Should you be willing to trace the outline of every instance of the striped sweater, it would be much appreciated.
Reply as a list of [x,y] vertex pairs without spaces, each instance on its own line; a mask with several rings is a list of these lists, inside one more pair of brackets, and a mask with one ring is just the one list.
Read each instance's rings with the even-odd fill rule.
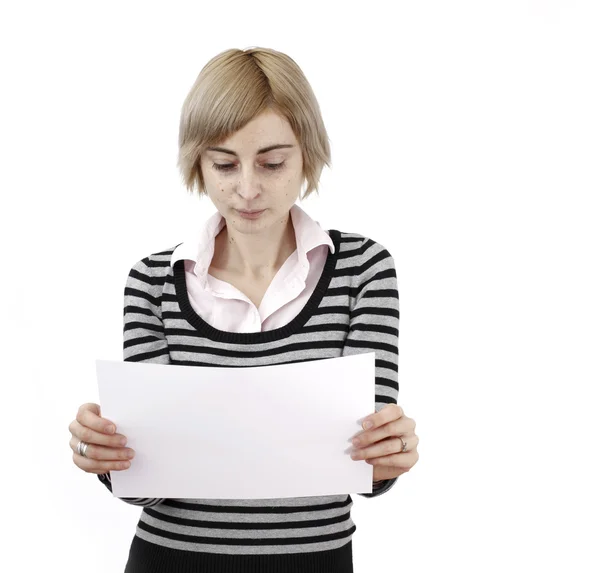
[[[370,238],[357,234],[328,230],[336,249],[329,253],[320,279],[312,295],[300,313],[285,326],[261,332],[235,333],[216,329],[203,320],[191,306],[186,288],[183,259],[169,265],[174,247],[139,260],[130,270],[124,290],[124,360],[195,366],[245,367],[288,363],[337,357],[366,352],[376,352],[374,412],[391,403],[398,403],[398,344],[399,304],[396,272],[393,258],[385,247]],[[126,571],[163,572],[204,571],[242,572],[299,571],[347,573],[352,570],[352,536],[356,527],[351,517],[352,497],[348,494],[309,497],[236,500],[216,499],[121,498],[124,502],[143,507],[131,548]],[[358,494],[368,498],[382,495],[396,483],[396,477],[371,493]],[[98,478],[111,491],[110,475],[104,474]]]

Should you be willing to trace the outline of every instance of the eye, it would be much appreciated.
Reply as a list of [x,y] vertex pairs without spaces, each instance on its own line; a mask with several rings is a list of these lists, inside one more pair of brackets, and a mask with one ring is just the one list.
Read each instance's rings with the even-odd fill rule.
[[280,169],[284,166],[285,162],[285,161],[282,162],[277,164],[273,164],[267,163],[265,165],[268,169],[275,170]]
[[229,169],[233,167],[233,164],[219,164],[213,163],[213,168],[219,171],[226,171],[231,170]]
[[[233,164],[219,164],[213,163],[213,168],[219,171],[231,171],[236,166]],[[285,161],[276,164],[270,163],[265,163],[264,165],[268,170],[275,171],[280,169],[284,166],[285,162]]]

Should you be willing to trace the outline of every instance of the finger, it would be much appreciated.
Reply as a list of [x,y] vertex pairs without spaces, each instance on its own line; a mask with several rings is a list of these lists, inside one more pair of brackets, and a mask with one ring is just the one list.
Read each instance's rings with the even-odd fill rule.
[[93,411],[96,415],[100,416],[101,414],[101,409],[99,404],[93,403],[86,403],[82,405],[81,405],[79,409],[80,411],[87,410]]
[[387,423],[400,418],[403,416],[403,409],[397,404],[388,404],[377,412],[366,417],[362,422],[362,427],[366,430],[373,430]]
[[77,414],[76,419],[82,426],[88,427],[100,433],[113,434],[116,430],[116,425],[112,422],[100,416],[100,407],[96,404],[89,403],[81,406]]
[[[407,436],[403,435],[401,440],[399,437],[391,437],[372,445],[363,448],[353,449],[351,453],[352,459],[359,460],[364,460],[373,459],[384,456],[389,456],[397,453],[406,453],[416,449],[419,440],[416,435],[411,435]],[[406,444],[406,450],[402,452],[402,439]]]
[[353,437],[352,441],[353,447],[364,447],[390,437],[395,437],[401,435],[412,435],[412,427],[408,418],[402,417],[373,430],[361,432]]
[[103,474],[112,471],[120,471],[128,469],[132,463],[128,461],[101,461],[87,458],[75,453],[74,452],[73,457],[74,464],[81,469],[89,473]]
[[[85,457],[89,459],[113,461],[118,460],[131,460],[135,455],[135,451],[131,448],[122,447],[116,448],[92,444],[89,444],[85,452]],[[78,454],[77,447],[79,440],[74,436],[70,441],[71,449]]]
[[[376,458],[384,456],[389,456],[401,452],[402,448],[402,441],[398,438],[389,438],[370,446],[363,448],[353,450],[351,454],[352,459],[357,460],[364,460]],[[407,449],[412,441],[405,437],[403,438],[407,445]]]
[[407,471],[414,466],[420,456],[416,450],[404,452],[381,457],[364,460],[371,465],[384,466],[391,466],[403,469]]
[[111,447],[122,447],[126,445],[127,441],[126,435],[118,434],[109,435],[100,433],[88,427],[81,425],[77,420],[73,421],[69,427],[72,435],[79,440],[92,444],[96,444]]

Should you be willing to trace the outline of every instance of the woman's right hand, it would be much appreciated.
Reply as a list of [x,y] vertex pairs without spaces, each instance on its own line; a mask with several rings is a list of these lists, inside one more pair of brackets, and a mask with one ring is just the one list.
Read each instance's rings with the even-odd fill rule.
[[[114,423],[100,416],[100,405],[92,403],[86,403],[79,408],[76,418],[68,427],[72,435],[69,443],[73,453],[73,462],[82,470],[90,473],[103,474],[112,471],[128,469],[130,465],[129,459],[133,458],[134,452],[131,448],[125,447],[127,440],[124,435],[115,433],[116,427]],[[87,448],[85,458],[77,453],[77,446],[80,440],[90,444]]]

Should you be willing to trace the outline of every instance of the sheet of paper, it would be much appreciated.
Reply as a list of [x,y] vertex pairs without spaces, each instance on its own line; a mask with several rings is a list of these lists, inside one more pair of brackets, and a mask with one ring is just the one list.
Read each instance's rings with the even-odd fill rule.
[[373,467],[365,462],[350,459],[351,438],[362,431],[361,420],[375,411],[375,353],[364,354],[291,364],[237,368],[185,366],[120,361],[96,360],[97,375],[102,416],[116,423],[118,432],[124,434],[136,454],[129,469],[111,472],[113,496],[122,497],[245,499],[290,497],[372,492]]

